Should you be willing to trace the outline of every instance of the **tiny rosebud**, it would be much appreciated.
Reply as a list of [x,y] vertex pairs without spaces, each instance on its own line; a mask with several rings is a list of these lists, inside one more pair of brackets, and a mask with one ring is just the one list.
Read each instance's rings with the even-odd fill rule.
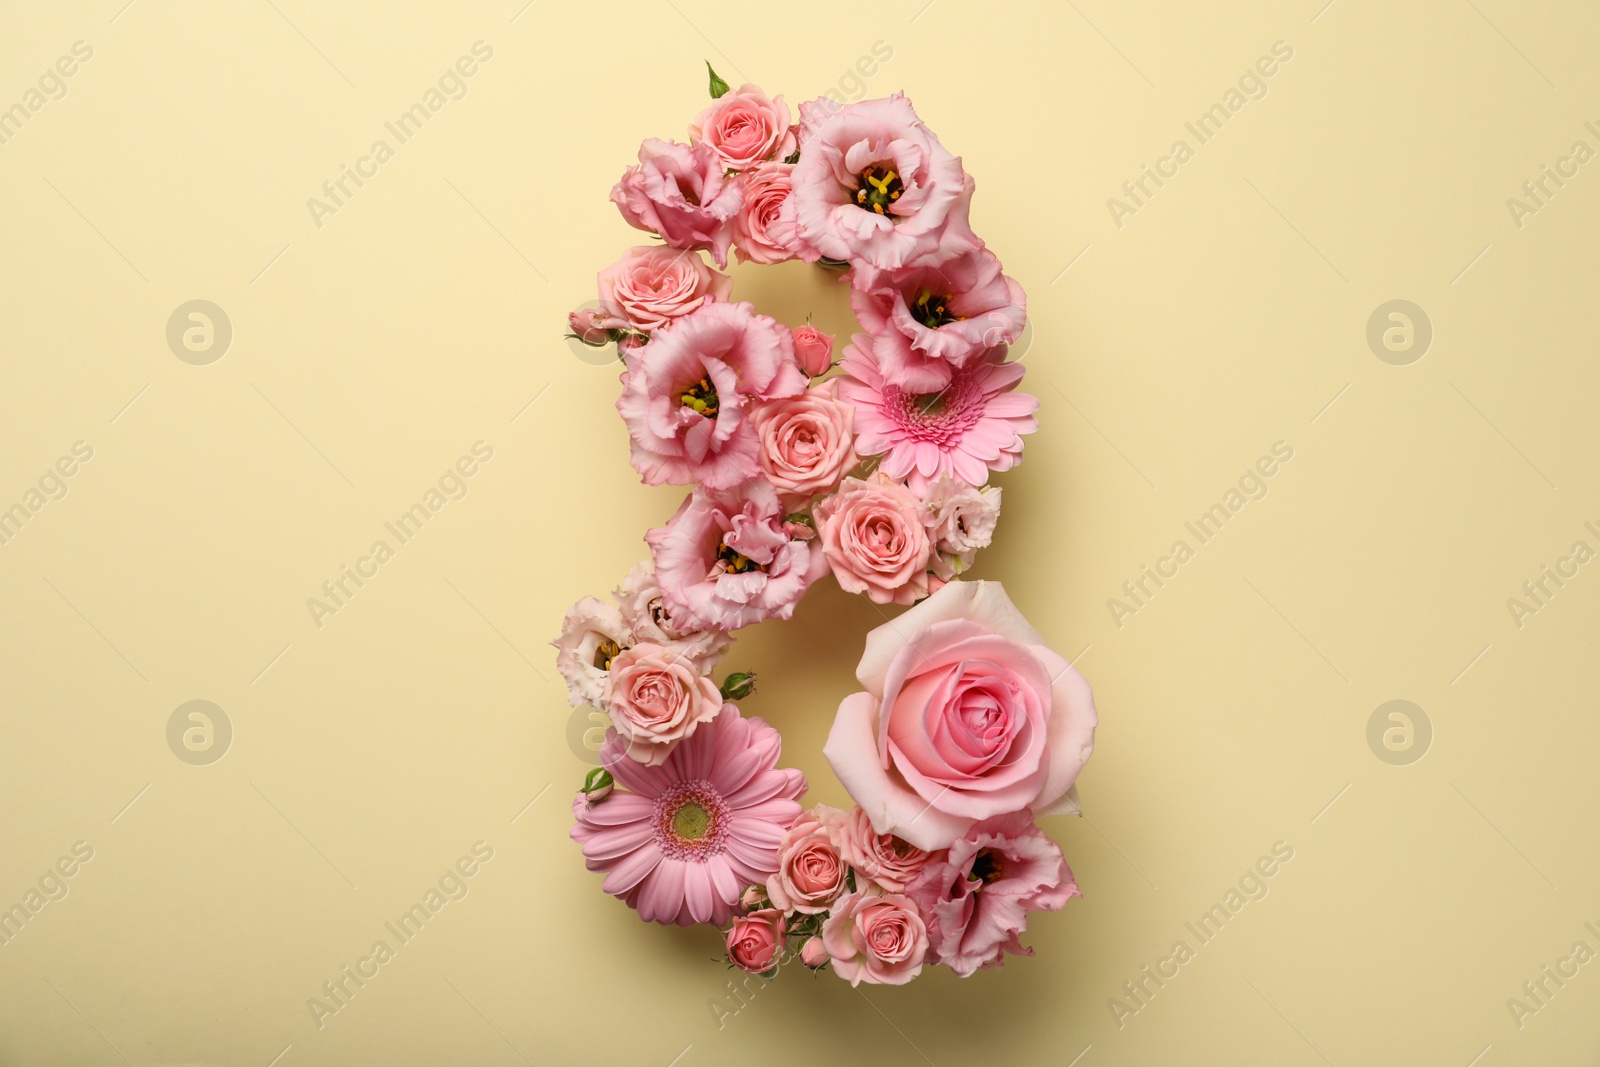
[[782,529],[792,540],[807,541],[813,540],[816,535],[813,519],[808,515],[802,512],[786,515]]
[[820,936],[814,936],[805,941],[801,948],[801,959],[805,966],[814,969],[825,965],[829,960],[829,955]]
[[614,790],[614,778],[605,768],[597,767],[590,771],[580,792],[584,794],[589,804],[593,804],[602,800]]
[[792,330],[796,360],[803,372],[814,378],[826,372],[832,364],[833,335],[825,334],[808,324]]
[[745,890],[740,899],[740,903],[744,908],[754,910],[763,906],[767,898],[763,887],[752,885]]
[[756,674],[746,672],[733,672],[726,676],[720,688],[720,693],[725,700],[739,700],[749,696],[755,691]]
[[581,308],[569,313],[569,323],[574,337],[584,344],[595,347],[603,346],[611,341],[611,333],[605,324],[605,316],[596,309]]

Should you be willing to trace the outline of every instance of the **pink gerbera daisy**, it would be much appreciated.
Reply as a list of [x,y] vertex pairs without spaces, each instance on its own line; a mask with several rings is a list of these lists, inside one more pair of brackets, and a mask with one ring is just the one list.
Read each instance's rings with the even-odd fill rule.
[[857,334],[844,352],[840,398],[855,405],[856,451],[862,456],[883,455],[881,470],[894,479],[906,479],[916,493],[944,472],[976,487],[986,484],[990,470],[1005,471],[1019,462],[1023,444],[1021,435],[1037,430],[1037,398],[1014,390],[1024,374],[1020,364],[1005,362],[1006,346],[997,346],[952,371],[948,385],[936,392],[914,393],[885,381],[878,345],[908,345],[902,334],[888,332],[877,335]]
[[777,846],[802,809],[797,801],[807,788],[799,769],[776,769],[782,738],[760,718],[742,718],[734,704],[725,704],[716,718],[682,741],[659,767],[648,767],[626,757],[625,744],[609,729],[599,758],[616,780],[617,789],[593,805],[580,793],[572,805],[577,821],[570,834],[582,846],[588,870],[607,872],[602,888],[638,910],[641,920],[686,926],[695,923],[727,924],[746,886],[764,884],[778,869]]

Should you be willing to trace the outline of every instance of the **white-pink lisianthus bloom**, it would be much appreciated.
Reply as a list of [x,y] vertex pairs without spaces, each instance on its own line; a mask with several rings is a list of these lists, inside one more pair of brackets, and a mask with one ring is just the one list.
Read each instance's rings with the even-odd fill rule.
[[709,250],[718,267],[724,267],[743,193],[738,183],[725,176],[721,158],[709,144],[688,145],[651,138],[643,142],[638,152],[639,165],[628,167],[610,194],[628,224],[659,235],[668,246],[684,250]]

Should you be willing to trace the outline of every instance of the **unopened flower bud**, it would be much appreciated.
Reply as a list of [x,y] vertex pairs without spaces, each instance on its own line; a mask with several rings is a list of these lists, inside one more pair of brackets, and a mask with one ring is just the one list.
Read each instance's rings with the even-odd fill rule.
[[602,767],[596,767],[589,772],[580,791],[585,796],[588,803],[593,804],[602,800],[611,793],[614,787],[614,780],[611,774]]
[[809,968],[819,968],[828,962],[830,958],[820,936],[814,936],[805,941],[800,952],[802,962]]
[[725,700],[739,700],[749,696],[755,691],[756,674],[744,672],[735,672],[727,675],[720,687],[720,693]]
[[760,886],[752,885],[745,890],[740,899],[740,903],[744,908],[753,910],[762,907],[767,900],[764,888]]

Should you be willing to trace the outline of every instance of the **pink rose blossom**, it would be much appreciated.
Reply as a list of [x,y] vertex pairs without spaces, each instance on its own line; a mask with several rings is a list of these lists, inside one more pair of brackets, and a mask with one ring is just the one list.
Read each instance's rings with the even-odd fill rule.
[[675,625],[668,611],[651,561],[645,560],[634,566],[613,594],[624,622],[628,627],[634,643],[649,642],[665,646],[675,655],[688,661],[699,674],[709,674],[731,643],[729,635],[721,631],[681,628]]
[[792,330],[797,363],[808,376],[815,378],[827,372],[832,364],[833,335],[823,333],[815,327],[808,324]]
[[611,729],[600,751],[601,763],[617,780],[613,794],[590,806],[580,794],[572,805],[576,823],[570,834],[582,847],[588,870],[607,873],[602,889],[637,909],[642,920],[686,926],[695,923],[727,924],[739,903],[742,887],[765,882],[777,869],[777,844],[799,813],[806,780],[798,769],[776,769],[782,738],[760,718],[742,718],[735,705],[725,704],[717,717],[679,745],[660,767],[647,767],[626,757],[623,739]]
[[949,966],[959,977],[967,977],[980,968],[1000,966],[1006,953],[1032,956],[1034,950],[1021,946],[1019,935],[1025,931],[1029,912],[1061,910],[1069,899],[1082,896],[1059,847],[1032,823],[1032,813],[1025,810],[977,823],[951,845],[947,855],[923,870],[906,894],[916,901],[927,924],[930,943],[929,961]]
[[738,183],[726,178],[720,158],[708,143],[691,146],[649,138],[639,147],[639,165],[629,167],[610,194],[628,224],[659,235],[668,246],[684,250],[709,249],[718,267],[726,267],[726,257],[742,196]]
[[806,498],[833,487],[858,461],[853,447],[852,408],[837,401],[837,383],[830,380],[798,396],[758,402],[750,414],[761,441],[759,460],[761,471],[780,493],[793,498]]
[[877,832],[863,809],[856,805],[846,818],[834,825],[835,842],[844,861],[857,872],[857,879],[865,878],[890,893],[904,893],[909,884],[935,855],[917,847],[892,834]]
[[875,984],[904,985],[920,973],[928,948],[927,929],[915,903],[906,896],[869,889],[859,890],[837,901],[823,926],[821,937],[836,972],[854,986],[863,981]]
[[848,793],[868,815],[878,833],[894,833],[919,848],[944,849],[980,820],[1028,808],[1045,815],[1078,812],[1074,782],[1092,752],[1096,713],[1088,684],[1064,658],[1047,647],[996,582],[950,582],[917,606],[870,633],[856,676],[866,690],[844,699],[823,751]]
[[792,165],[775,162],[765,163],[741,176],[743,203],[735,221],[735,252],[739,260],[767,264],[776,264],[795,258],[794,225],[782,219],[782,206],[791,193]]
[[600,272],[598,276],[599,299],[603,311],[610,317],[607,321],[636,332],[651,333],[708,303],[727,299],[732,283],[729,277],[710,268],[698,253],[659,246],[636,246],[628,250],[620,260]]
[[666,525],[649,531],[644,537],[651,549],[664,600],[674,619],[701,629],[730,631],[770,618],[788,619],[807,587],[827,570],[827,562],[817,546],[795,538],[784,529],[784,510],[776,490],[767,481],[756,479],[730,491],[695,490]]
[[856,405],[856,449],[862,456],[883,455],[882,470],[895,479],[906,479],[917,493],[944,472],[978,487],[987,482],[989,470],[1004,471],[1020,462],[1024,435],[1037,429],[1035,397],[1014,391],[1024,374],[1020,364],[1004,362],[1005,347],[998,347],[953,372],[944,385],[919,394],[888,382],[881,361],[888,350],[912,351],[901,335],[889,333],[876,336],[857,334],[845,352],[839,398]]
[[846,478],[837,492],[821,501],[814,510],[820,543],[839,586],[849,593],[866,593],[874,603],[909,604],[926,595],[930,545],[917,498],[904,486],[879,472],[866,479]]
[[934,545],[932,568],[935,573],[947,580],[963,573],[972,566],[978,550],[990,545],[999,518],[1002,490],[997,487],[977,488],[960,481],[947,474],[928,484],[923,495],[923,517]]
[[630,433],[633,465],[647,484],[699,484],[711,489],[725,489],[751,478],[758,471],[760,444],[747,410],[752,401],[799,395],[806,387],[806,378],[794,362],[791,332],[768,316],[755,314],[750,303],[708,303],[652,338],[649,346],[633,352],[617,407]]
[[817,806],[801,815],[785,834],[778,848],[779,868],[767,881],[767,891],[773,905],[782,911],[815,914],[826,912],[833,901],[846,891],[846,867],[834,842],[835,827],[846,817],[843,811],[822,805]]
[[744,971],[759,974],[770,971],[780,965],[786,934],[786,921],[783,912],[771,909],[761,909],[735,918],[726,936],[726,950],[730,961]]
[[613,657],[634,643],[631,632],[615,606],[592,597],[584,597],[569,610],[564,618],[561,635],[551,643],[557,650],[557,669],[569,686],[569,705],[599,704]]
[[660,766],[683,739],[691,735],[700,724],[713,720],[724,702],[715,682],[699,674],[691,662],[675,655],[670,649],[651,643],[642,643],[619,653],[611,663],[601,700],[619,737],[625,742],[627,757],[650,766]]
[[[1020,285],[1002,273],[1001,261],[986,249],[978,249],[944,261],[892,271],[854,271],[851,303],[863,330],[874,335],[892,331],[904,336],[919,358],[945,360],[953,370],[1001,344],[1009,345],[1019,337],[1026,321],[1026,297]],[[913,372],[907,379],[895,376],[903,368],[885,366],[885,377],[892,383],[925,392],[928,381]],[[906,366],[916,368],[919,362],[913,359]]]
[[598,347],[609,343],[611,339],[610,331],[614,329],[626,329],[628,324],[622,319],[603,310],[580,308],[569,313],[569,325],[573,334],[585,344]]
[[715,151],[726,170],[745,171],[769,160],[786,158],[795,151],[796,135],[790,124],[790,113],[781,96],[770,98],[757,86],[745,84],[715,100],[699,114],[689,128],[692,143],[705,143]]
[[963,170],[960,159],[950,154],[918,117],[903,93],[887,98],[861,101],[819,117],[826,100],[801,105],[801,127],[807,131],[793,178],[794,189],[783,212],[796,223],[799,242],[813,253],[860,267],[889,270],[943,260],[982,247],[967,221],[973,183]]
[[829,962],[829,957],[825,946],[820,936],[813,936],[805,941],[801,948],[800,954],[803,964],[809,968],[814,969],[820,968]]

